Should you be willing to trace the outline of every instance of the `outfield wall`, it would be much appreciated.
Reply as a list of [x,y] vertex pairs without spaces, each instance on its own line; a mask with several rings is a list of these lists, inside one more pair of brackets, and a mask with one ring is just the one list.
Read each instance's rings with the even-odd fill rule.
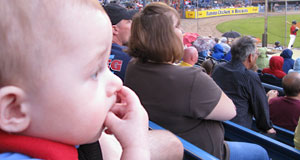
[[259,13],[259,11],[258,7],[245,7],[241,8],[235,8],[217,9],[212,10],[194,11],[186,11],[185,14],[186,18],[190,19],[193,18],[200,18],[211,17],[218,16],[231,15],[246,14]]

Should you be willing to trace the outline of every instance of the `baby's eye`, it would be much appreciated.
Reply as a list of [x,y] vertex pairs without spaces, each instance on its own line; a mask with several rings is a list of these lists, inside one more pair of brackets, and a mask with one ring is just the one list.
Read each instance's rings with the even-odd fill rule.
[[94,80],[98,80],[98,75],[99,71],[97,71],[97,72],[91,75],[91,78]]

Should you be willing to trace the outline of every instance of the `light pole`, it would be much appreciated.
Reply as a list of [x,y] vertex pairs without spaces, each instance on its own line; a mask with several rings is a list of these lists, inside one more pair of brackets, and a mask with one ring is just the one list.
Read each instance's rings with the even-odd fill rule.
[[285,41],[284,46],[287,46],[287,0],[285,0]]
[[262,47],[267,47],[267,30],[268,16],[268,0],[265,0],[265,18],[264,33],[262,35]]

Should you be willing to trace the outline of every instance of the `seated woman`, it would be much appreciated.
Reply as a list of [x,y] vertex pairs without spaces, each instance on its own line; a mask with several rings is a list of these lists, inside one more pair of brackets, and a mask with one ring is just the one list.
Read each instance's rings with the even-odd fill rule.
[[266,73],[271,74],[275,76],[280,79],[281,79],[287,74],[282,70],[283,62],[284,64],[284,59],[282,57],[278,56],[272,56],[269,62],[269,68],[264,68],[262,71],[262,73]]
[[268,158],[266,151],[258,145],[246,143],[234,142],[224,142],[224,129],[221,121],[232,119],[236,114],[235,107],[233,103],[216,84],[201,68],[176,66],[172,64],[181,59],[183,52],[182,34],[179,28],[180,22],[180,18],[176,10],[163,3],[151,3],[135,16],[132,23],[131,37],[128,44],[128,51],[130,56],[134,57],[128,66],[125,78],[125,84],[136,92],[148,113],[151,120],[185,139],[220,159],[235,159],[244,159],[239,157],[241,156],[251,159]]

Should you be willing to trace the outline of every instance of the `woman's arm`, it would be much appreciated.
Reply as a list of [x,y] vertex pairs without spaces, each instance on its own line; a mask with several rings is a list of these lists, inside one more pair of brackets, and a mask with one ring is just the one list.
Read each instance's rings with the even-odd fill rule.
[[222,91],[221,97],[215,108],[212,111],[205,119],[208,119],[222,121],[229,120],[236,116],[236,108],[231,99]]

